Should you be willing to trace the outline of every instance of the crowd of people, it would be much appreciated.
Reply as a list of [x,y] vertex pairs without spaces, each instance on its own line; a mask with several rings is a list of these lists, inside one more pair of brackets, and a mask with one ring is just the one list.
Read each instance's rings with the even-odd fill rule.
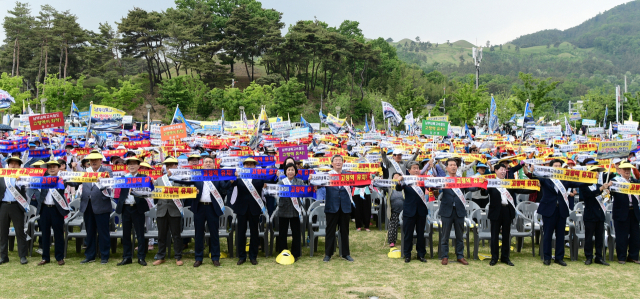
[[[0,142],[3,154],[0,190],[0,264],[8,263],[9,227],[13,224],[21,264],[27,264],[28,247],[24,224],[30,208],[36,210],[38,230],[43,233],[38,241],[42,257],[38,265],[51,263],[52,230],[54,241],[54,258],[58,265],[65,265],[65,219],[72,213],[82,213],[86,234],[83,264],[95,262],[108,263],[110,256],[110,216],[115,212],[122,224],[122,259],[117,266],[136,263],[146,267],[147,252],[155,245],[144,236],[150,226],[148,212],[155,209],[158,247],[153,266],[167,262],[167,248],[172,242],[176,266],[184,265],[184,250],[190,241],[180,236],[185,208],[193,213],[195,232],[193,267],[200,267],[205,259],[205,232],[210,234],[210,258],[214,266],[220,266],[219,222],[229,208],[237,219],[236,235],[237,265],[245,263],[257,264],[260,244],[259,227],[263,215],[277,214],[281,236],[291,229],[291,255],[296,262],[301,256],[302,239],[300,220],[311,201],[322,201],[326,222],[324,262],[331,262],[336,246],[336,229],[340,232],[340,258],[353,263],[349,243],[350,221],[355,220],[356,231],[369,231],[373,198],[383,198],[388,215],[379,214],[388,221],[387,243],[392,248],[396,247],[400,219],[404,262],[414,259],[427,263],[425,238],[417,237],[414,256],[414,233],[423,237],[428,217],[437,211],[429,211],[429,202],[437,202],[441,236],[455,232],[454,260],[466,266],[463,237],[468,214],[469,199],[486,212],[491,224],[491,267],[500,262],[514,267],[510,257],[510,228],[515,217],[523,217],[517,209],[517,198],[523,196],[538,205],[537,212],[542,218],[543,263],[566,266],[564,238],[554,236],[564,236],[567,218],[579,199],[586,233],[584,251],[587,266],[592,263],[608,265],[603,256],[605,225],[615,226],[617,263],[639,263],[640,235],[637,179],[640,175],[635,166],[635,151],[624,153],[624,157],[599,158],[595,150],[577,151],[578,145],[606,141],[600,138],[581,140],[570,137],[517,139],[506,134],[478,134],[474,136],[367,136],[357,132],[336,133],[312,133],[306,138],[288,141],[266,136],[256,146],[249,146],[247,135],[237,133],[208,136],[196,134],[183,140],[161,143],[142,132],[125,131],[100,147],[94,138],[75,138],[53,131],[45,136],[34,137],[13,131]],[[151,191],[161,187],[195,188],[195,196],[154,197]],[[305,145],[307,157],[297,158],[279,156],[277,148]],[[450,259],[448,238],[440,238],[439,251],[440,264],[447,265]],[[139,178],[138,182],[150,182],[148,187],[114,183],[108,178]],[[275,246],[278,253],[289,249],[286,237],[279,237]],[[47,170],[30,175],[8,170],[21,168]],[[97,173],[92,179],[76,180],[74,173]],[[224,175],[214,176],[206,170],[230,170]],[[559,150],[564,145],[574,145],[574,151]],[[54,177],[55,185],[43,183],[47,177]],[[247,229],[249,233],[248,254],[245,247]],[[606,213],[611,213],[612,223],[606,223]],[[134,251],[133,230],[138,244]],[[575,176],[594,178],[586,181]]]

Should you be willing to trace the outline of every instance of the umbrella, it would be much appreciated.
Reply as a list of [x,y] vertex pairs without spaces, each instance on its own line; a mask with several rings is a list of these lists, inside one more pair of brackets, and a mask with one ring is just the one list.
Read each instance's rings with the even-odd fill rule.
[[0,131],[13,131],[13,128],[12,127],[8,125],[0,124]]

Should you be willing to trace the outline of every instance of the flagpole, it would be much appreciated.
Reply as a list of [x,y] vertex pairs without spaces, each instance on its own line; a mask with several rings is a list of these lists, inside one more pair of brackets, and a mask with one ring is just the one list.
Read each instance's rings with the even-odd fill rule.
[[[91,122],[92,116],[91,118],[92,106],[92,102],[93,104],[92,100],[90,103],[89,118],[87,131],[86,138],[88,142],[90,131],[91,126]],[[85,145],[86,147],[86,144]]]

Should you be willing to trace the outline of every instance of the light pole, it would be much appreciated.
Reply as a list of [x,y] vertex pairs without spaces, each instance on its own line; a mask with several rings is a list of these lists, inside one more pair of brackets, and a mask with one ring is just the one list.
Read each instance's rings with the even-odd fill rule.
[[340,106],[336,106],[335,108],[337,115],[336,117],[339,118],[339,115],[341,108]]
[[243,114],[245,107],[243,106],[239,106],[240,114],[240,120],[243,121]]
[[152,107],[152,105],[148,104],[146,104],[147,112],[147,130],[151,131],[150,130],[150,111]]
[[482,58],[482,47],[477,48],[473,47],[472,50],[472,54],[476,68],[476,91],[479,87],[479,73],[480,65]]
[[41,101],[41,113],[44,114],[45,114],[45,107],[44,103],[48,100],[46,98],[42,98]]

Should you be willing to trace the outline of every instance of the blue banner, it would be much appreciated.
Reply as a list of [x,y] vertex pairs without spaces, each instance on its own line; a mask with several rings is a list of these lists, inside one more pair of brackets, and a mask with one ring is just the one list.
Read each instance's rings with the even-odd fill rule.
[[20,178],[18,182],[19,185],[34,189],[64,189],[65,187],[62,178],[55,176],[46,176],[42,177],[30,177]]
[[30,150],[29,153],[29,157],[38,159],[49,158],[53,152],[54,157],[59,157],[66,156],[66,152],[63,148],[62,150],[52,150],[54,151],[48,150]]
[[[309,179],[310,174],[315,174],[315,170],[309,169],[299,169],[297,174],[295,177],[300,179],[304,181],[308,181]],[[286,177],[287,176],[283,174],[278,178],[282,179]]]
[[152,178],[147,176],[148,177],[125,177],[115,178],[115,183],[113,188],[149,188],[153,189],[154,187],[152,182]]
[[187,181],[215,181],[236,180],[237,178],[235,172],[237,171],[234,169],[194,169],[189,171],[190,175],[180,180]]
[[247,159],[247,158],[251,158],[257,161],[258,162],[257,166],[262,167],[271,166],[275,165],[275,156],[241,156],[239,160],[239,167],[242,167],[243,163],[243,161]]
[[275,180],[278,170],[279,169],[271,168],[267,169],[261,168],[240,168],[236,171],[240,173],[239,178],[246,179]]
[[309,197],[316,198],[316,186],[310,186],[288,185],[276,185],[268,184],[268,193],[272,195],[276,195],[280,197]]

